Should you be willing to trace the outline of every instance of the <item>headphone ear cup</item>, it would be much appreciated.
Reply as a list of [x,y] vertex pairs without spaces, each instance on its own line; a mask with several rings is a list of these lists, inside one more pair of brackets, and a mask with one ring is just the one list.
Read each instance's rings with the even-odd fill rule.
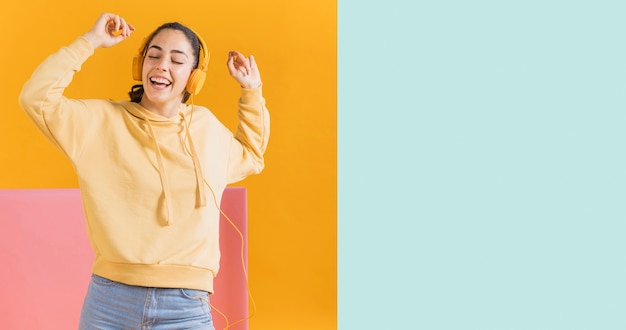
[[133,59],[132,68],[133,79],[137,81],[142,81],[142,66],[144,57],[140,55],[136,55]]
[[188,92],[193,95],[197,95],[200,91],[206,79],[206,72],[203,71],[198,69],[194,69],[191,74],[187,83],[186,88],[187,92]]

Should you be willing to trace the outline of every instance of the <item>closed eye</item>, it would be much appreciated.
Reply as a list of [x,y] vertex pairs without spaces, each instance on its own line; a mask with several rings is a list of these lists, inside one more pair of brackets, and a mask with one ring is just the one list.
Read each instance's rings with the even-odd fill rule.
[[[188,58],[187,54],[179,50],[174,49],[170,53],[165,55],[173,64],[178,65],[182,65],[186,63]],[[153,60],[158,60],[162,57],[163,53],[162,48],[156,45],[152,45],[147,51],[146,58]]]

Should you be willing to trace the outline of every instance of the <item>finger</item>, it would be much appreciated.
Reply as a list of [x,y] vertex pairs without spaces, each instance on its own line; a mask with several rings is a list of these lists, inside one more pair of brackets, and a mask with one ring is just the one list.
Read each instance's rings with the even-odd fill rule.
[[229,60],[230,64],[229,68],[234,71],[233,72],[233,73],[238,72],[245,74],[246,71],[244,62],[245,58],[239,52],[235,51],[230,51],[229,54]]
[[114,34],[116,30],[114,26],[114,21],[112,20],[107,19],[105,26],[106,33],[114,35],[112,34]]
[[249,55],[250,65],[251,70],[256,70],[258,69],[255,59],[253,55]]
[[107,33],[114,36],[121,34],[120,29],[120,24],[119,17],[116,15],[112,15],[106,18],[107,21],[106,24],[106,33]]
[[250,65],[250,61],[242,54],[238,52],[237,53],[236,62],[241,69],[244,74],[249,75],[251,71]]
[[245,58],[244,64],[246,71],[246,72],[249,76],[251,73],[251,61],[247,58]]
[[246,65],[246,61],[247,61],[246,57],[241,53],[237,51],[232,51],[230,52],[234,58],[235,62],[241,65]]
[[120,26],[121,22],[120,21],[120,17],[118,15],[114,15],[113,17],[114,25],[114,30],[112,31],[118,31],[120,30]]
[[131,35],[129,34],[135,30],[135,29],[132,25],[128,24],[124,18],[122,18],[122,22],[125,23],[122,25],[124,32],[124,36],[127,37]]
[[126,22],[124,18],[118,16],[116,17],[119,21],[119,23],[118,27],[114,27],[117,25],[114,20],[110,20],[108,24],[107,25],[107,29],[110,35],[115,36],[113,37],[121,36],[125,38],[126,37],[130,36],[131,32],[135,30],[134,26]]
[[128,37],[130,35],[130,31],[127,23],[124,18],[120,18],[121,22],[121,29],[119,29],[123,31],[123,33],[124,37]]
[[235,69],[234,60],[235,62],[234,53],[233,51],[229,51],[228,56],[227,63],[226,61],[227,66],[231,72]]

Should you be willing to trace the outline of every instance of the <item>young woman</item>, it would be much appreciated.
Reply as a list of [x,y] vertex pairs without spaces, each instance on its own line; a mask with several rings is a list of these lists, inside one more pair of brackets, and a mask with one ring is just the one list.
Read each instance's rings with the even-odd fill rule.
[[186,103],[202,86],[209,56],[204,41],[190,29],[178,23],[167,23],[156,29],[143,43],[133,67],[135,78],[143,83],[132,88],[130,101],[87,99],[77,100],[64,97],[63,93],[80,67],[97,49],[116,45],[128,37],[136,29],[117,14],[103,13],[89,31],[44,60],[24,85],[19,99],[21,107],[48,139],[69,158],[75,168],[84,204],[88,235],[95,253],[92,278],[81,314],[80,329],[213,329],[208,296],[213,292],[213,280],[219,269],[219,204],[226,185],[262,171],[269,134],[269,115],[261,89],[262,82],[254,57],[233,51],[228,54],[227,67],[231,76],[242,88],[238,102],[240,123],[235,133],[230,132],[207,108]]

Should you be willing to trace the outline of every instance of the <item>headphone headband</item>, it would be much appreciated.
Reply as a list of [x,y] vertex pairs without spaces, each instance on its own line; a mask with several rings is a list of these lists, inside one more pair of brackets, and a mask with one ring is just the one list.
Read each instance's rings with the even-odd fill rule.
[[201,51],[203,55],[201,58],[199,53],[198,56],[199,56],[198,69],[199,69],[205,72],[207,71],[210,58],[210,52],[209,52],[205,42],[201,36],[197,33],[194,30],[190,29],[195,35],[200,45],[200,51]]

